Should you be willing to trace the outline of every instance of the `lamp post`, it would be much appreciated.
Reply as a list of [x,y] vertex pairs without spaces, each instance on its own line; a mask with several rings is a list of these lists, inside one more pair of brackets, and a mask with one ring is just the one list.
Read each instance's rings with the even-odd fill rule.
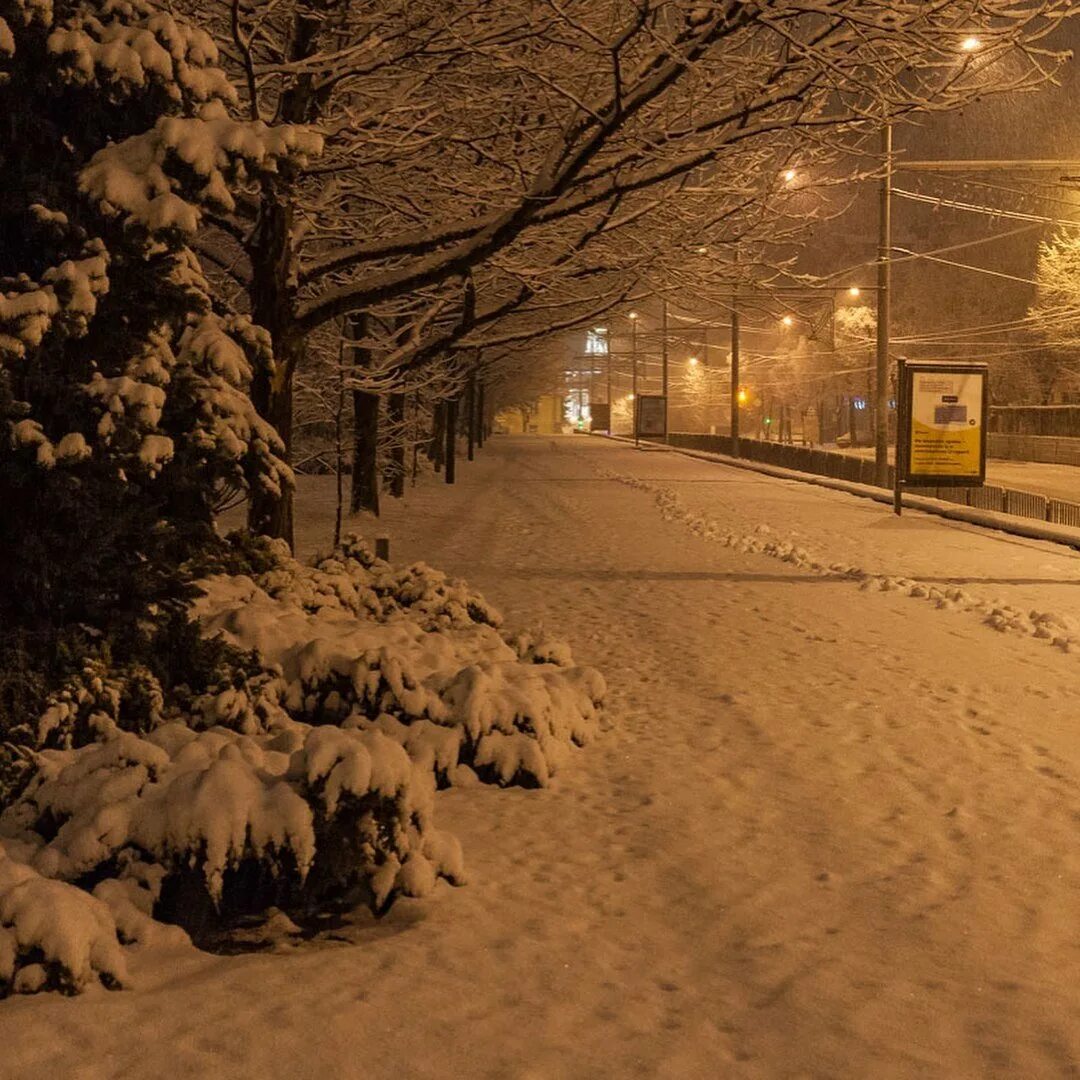
[[637,345],[637,323],[638,315],[637,311],[630,311],[629,316],[631,324],[632,385],[631,402],[632,400],[631,417],[635,446],[639,446],[639,438],[637,417],[638,403],[638,368]]

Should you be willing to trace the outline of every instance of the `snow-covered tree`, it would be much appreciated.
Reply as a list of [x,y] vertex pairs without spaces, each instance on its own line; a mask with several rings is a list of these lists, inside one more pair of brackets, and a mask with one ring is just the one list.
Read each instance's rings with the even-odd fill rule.
[[1037,348],[1021,346],[1011,363],[1010,380],[1022,394],[1025,387],[1030,388],[1025,396],[1033,396],[1038,404],[1048,404],[1063,377],[1073,384],[1077,381],[1075,362],[1077,347],[1080,342],[1080,236],[1073,230],[1063,230],[1040,244],[1036,275],[1037,287],[1035,300],[1028,314],[1033,321],[1031,335]]
[[[276,353],[276,376],[256,389],[259,408],[289,441],[293,382],[311,330],[351,313],[404,303],[412,327],[397,366],[406,382],[409,367],[461,342],[476,346],[475,330],[509,310],[552,308],[557,279],[602,272],[608,239],[627,236],[643,255],[665,249],[663,266],[651,257],[656,279],[675,269],[688,248],[729,244],[744,233],[746,211],[760,212],[791,162],[810,174],[865,137],[866,126],[922,109],[953,107],[988,89],[985,68],[1008,56],[1012,68],[993,80],[996,89],[1036,86],[1055,63],[1037,44],[1068,8],[1060,3],[991,4],[957,0],[935,5],[853,0],[817,8],[795,3],[678,5],[666,0],[538,5],[530,2],[440,4],[427,2],[217,5],[210,0],[189,0],[230,42],[229,51],[251,115],[318,123],[328,135],[327,153],[313,170],[284,170],[233,214],[219,215],[220,239],[201,248],[248,292],[255,320],[270,330]],[[252,521],[286,537],[291,531],[288,502],[268,497],[255,500]],[[975,28],[984,42],[978,58],[963,59],[958,45]],[[632,259],[624,246],[619,268],[628,270]]]
[[260,487],[280,493],[289,479],[275,431],[254,411],[246,390],[255,374],[272,366],[267,332],[217,303],[187,243],[208,207],[232,207],[235,185],[292,157],[318,150],[318,139],[300,130],[237,122],[228,113],[235,96],[208,35],[141,0],[91,0],[53,5],[7,0],[0,5],[0,106],[6,127],[0,162],[0,494],[6,512],[0,516],[0,634],[9,648],[13,637],[50,664],[64,635],[109,634],[115,647],[136,651],[147,613],[175,598],[182,587],[177,567],[211,538],[213,505],[224,489]]

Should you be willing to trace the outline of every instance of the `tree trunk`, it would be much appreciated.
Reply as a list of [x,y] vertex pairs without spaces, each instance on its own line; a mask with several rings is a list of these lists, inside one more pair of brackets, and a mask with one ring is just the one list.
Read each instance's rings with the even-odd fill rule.
[[[264,190],[249,250],[252,278],[249,291],[252,320],[270,334],[274,358],[273,372],[258,372],[252,383],[251,398],[258,414],[275,427],[284,445],[284,458],[287,463],[291,460],[293,393],[293,377],[306,351],[306,338],[295,321],[296,263],[293,196],[289,186],[293,167],[286,163]],[[260,489],[252,492],[249,503],[248,526],[252,532],[283,539],[293,547],[293,488],[283,487],[279,496]],[[278,109],[281,122],[306,123],[313,119],[315,81],[309,79],[299,81],[283,94]],[[297,62],[314,53],[323,20],[315,13],[304,12],[293,19],[288,61]]]
[[[379,516],[379,495],[377,461],[381,396],[366,391],[353,389],[354,439],[350,506],[353,513],[367,511]],[[351,341],[358,342],[367,332],[366,316],[353,316],[348,319],[348,333]],[[352,344],[353,369],[358,375],[369,363],[368,350],[357,344]]]
[[353,513],[367,511],[379,516],[379,491],[377,461],[379,430],[380,395],[354,389],[353,394],[354,424],[354,448],[350,506]]
[[[289,461],[291,448],[293,407],[293,391],[291,374],[287,374],[287,366],[279,359],[275,365],[282,376],[266,374],[253,381],[252,396],[257,412],[276,429],[285,446],[285,460]],[[248,511],[248,527],[253,534],[285,539],[292,548],[294,530],[292,489],[283,486],[280,496],[258,487],[251,492]]]
[[388,427],[392,441],[388,465],[384,479],[384,485],[392,497],[399,498],[404,496],[406,459],[405,435],[406,399],[404,393],[392,393],[388,399]]
[[474,452],[476,440],[476,382],[474,374],[470,374],[468,380],[465,401],[467,437],[467,460],[471,463],[474,459]]
[[479,448],[483,447],[486,438],[485,423],[485,406],[484,383],[480,381],[477,388],[477,406],[476,410],[477,422],[477,444]]
[[432,421],[432,437],[429,449],[429,458],[432,460],[436,474],[441,471],[444,457],[445,431],[445,405],[442,401],[434,405]]
[[445,456],[446,460],[445,483],[454,485],[456,477],[456,453],[458,406],[458,400],[454,398],[446,400],[445,407],[445,432],[446,436],[445,443],[446,449]]

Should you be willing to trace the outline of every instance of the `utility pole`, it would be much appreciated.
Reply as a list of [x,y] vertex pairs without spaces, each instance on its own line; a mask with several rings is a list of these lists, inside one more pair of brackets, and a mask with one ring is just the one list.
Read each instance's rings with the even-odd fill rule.
[[666,443],[669,433],[669,425],[668,421],[669,413],[668,386],[669,386],[668,371],[668,316],[667,301],[665,297],[661,302],[661,351],[662,373],[662,393],[664,400],[664,437]]
[[637,411],[639,406],[638,395],[638,369],[637,346],[637,312],[631,312],[629,316],[631,323],[632,382],[631,399],[632,403],[631,416],[635,446],[639,446],[639,439],[637,417]]
[[736,458],[740,457],[739,436],[739,386],[740,376],[739,371],[740,359],[739,316],[737,304],[737,285],[732,286],[732,296],[730,338],[731,366],[730,401],[731,453]]
[[610,437],[612,433],[612,360],[610,342],[605,334],[605,347],[607,360],[606,383],[606,397],[608,408],[608,413],[607,432]]
[[877,281],[877,304],[876,335],[877,345],[875,375],[875,483],[880,487],[888,487],[888,411],[890,315],[892,157],[892,123],[887,121],[881,131],[881,149],[884,160],[884,172],[880,187]]

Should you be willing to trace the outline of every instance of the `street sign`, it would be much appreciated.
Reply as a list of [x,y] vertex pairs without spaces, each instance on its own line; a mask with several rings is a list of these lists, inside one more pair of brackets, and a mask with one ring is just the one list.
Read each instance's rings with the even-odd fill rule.
[[985,363],[913,361],[901,363],[901,421],[899,427],[897,464],[899,481],[905,486],[981,486],[985,481],[986,422],[988,395],[988,369]]
[[636,435],[643,438],[666,437],[667,432],[666,421],[666,398],[661,395],[638,395],[635,400]]

